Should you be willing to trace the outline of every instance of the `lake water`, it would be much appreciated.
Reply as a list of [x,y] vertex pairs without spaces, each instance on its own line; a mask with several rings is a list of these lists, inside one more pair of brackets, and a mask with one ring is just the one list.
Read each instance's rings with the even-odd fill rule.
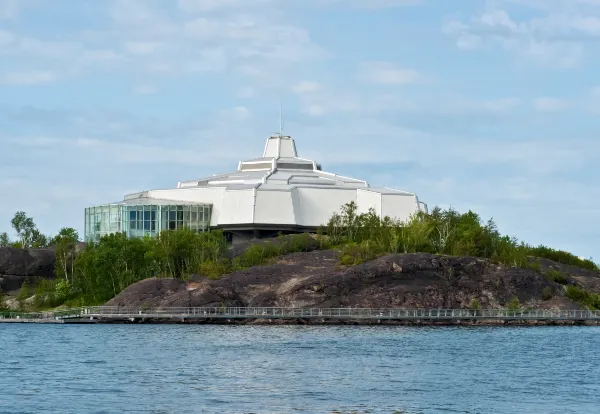
[[600,413],[600,327],[376,327],[117,325],[46,325],[0,324],[0,413],[396,413]]

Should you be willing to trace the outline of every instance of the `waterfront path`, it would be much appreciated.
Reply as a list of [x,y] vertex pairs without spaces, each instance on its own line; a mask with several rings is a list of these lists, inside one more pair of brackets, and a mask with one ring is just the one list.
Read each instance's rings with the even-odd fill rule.
[[236,320],[278,320],[323,322],[328,321],[344,321],[381,322],[386,321],[409,322],[512,321],[537,321],[541,322],[556,321],[591,322],[600,323],[600,311],[578,310],[529,310],[487,309],[480,310],[468,309],[387,309],[361,308],[305,308],[283,307],[219,307],[185,308],[177,307],[145,308],[98,306],[39,313],[16,313],[0,314],[0,322],[43,322],[68,323],[123,322],[194,322],[198,323],[221,322],[228,322]]

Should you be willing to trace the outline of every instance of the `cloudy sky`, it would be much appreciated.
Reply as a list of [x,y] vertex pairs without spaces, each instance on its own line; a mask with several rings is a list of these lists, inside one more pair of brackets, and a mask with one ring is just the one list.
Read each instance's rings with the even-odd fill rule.
[[0,231],[8,231],[13,213],[22,209],[34,217],[43,233],[55,233],[62,225],[82,229],[84,207],[119,200],[128,192],[174,186],[177,181],[235,169],[238,160],[261,155],[265,137],[279,130],[279,100],[284,102],[285,132],[294,136],[301,156],[319,160],[327,170],[368,180],[372,184],[414,191],[428,204],[479,212],[485,219],[493,217],[504,232],[535,244],[542,243],[600,259],[600,0],[43,0],[0,0]]

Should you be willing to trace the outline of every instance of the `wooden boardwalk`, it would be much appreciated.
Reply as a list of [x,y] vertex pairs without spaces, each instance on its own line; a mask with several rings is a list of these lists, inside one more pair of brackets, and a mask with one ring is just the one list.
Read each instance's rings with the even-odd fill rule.
[[147,309],[137,308],[100,306],[64,310],[53,312],[21,314],[14,314],[3,318],[0,314],[0,322],[76,323],[113,322],[138,322],[171,323],[175,322],[220,323],[245,320],[274,321],[341,322],[346,321],[371,322],[375,323],[388,321],[407,322],[437,322],[518,321],[536,321],[540,322],[563,321],[600,323],[600,311],[578,310],[524,310],[490,309],[479,310],[467,309],[385,309],[363,308],[305,308],[283,307],[215,307],[193,308],[169,307]]

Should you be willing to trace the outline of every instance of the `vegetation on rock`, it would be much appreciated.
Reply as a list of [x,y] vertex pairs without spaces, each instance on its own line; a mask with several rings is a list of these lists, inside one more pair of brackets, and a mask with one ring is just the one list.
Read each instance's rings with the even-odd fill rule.
[[405,223],[387,218],[380,218],[373,209],[366,213],[358,214],[355,202],[344,205],[339,213],[334,214],[327,226],[326,232],[334,246],[343,246],[342,264],[356,264],[387,253],[409,253],[418,252],[458,256],[470,256],[488,258],[496,262],[511,266],[531,267],[531,257],[545,258],[556,262],[596,271],[600,270],[592,260],[581,259],[570,253],[543,246],[532,247],[514,237],[504,236],[498,230],[495,222],[491,219],[484,223],[476,213],[470,211],[462,214],[452,209],[445,210],[435,207],[430,214],[418,213]]
[[[591,260],[584,260],[570,253],[543,246],[531,246],[512,237],[501,235],[492,219],[484,223],[477,214],[470,211],[462,214],[452,209],[444,210],[436,207],[430,214],[418,213],[406,222],[395,221],[388,217],[380,218],[373,209],[365,213],[358,213],[356,204],[352,202],[343,206],[316,235],[302,234],[285,236],[252,244],[236,257],[227,257],[228,248],[222,231],[214,231],[197,233],[186,229],[164,231],[154,238],[128,238],[123,234],[114,234],[103,237],[97,242],[87,244],[81,251],[77,251],[79,236],[74,229],[63,228],[55,238],[41,236],[32,219],[20,211],[11,222],[20,240],[11,243],[6,233],[0,234],[0,246],[29,247],[53,246],[56,257],[55,280],[40,280],[35,286],[25,284],[16,300],[20,306],[41,309],[61,305],[74,306],[104,303],[134,283],[150,277],[185,279],[196,273],[214,279],[226,273],[268,263],[276,257],[290,253],[334,248],[340,251],[339,264],[345,266],[356,265],[387,254],[420,252],[440,255],[481,257],[506,266],[523,267],[540,271],[540,264],[534,258],[542,258],[599,272],[598,266]],[[568,285],[567,296],[576,302],[591,308],[600,308],[600,296]],[[549,280],[566,285],[567,277],[559,271],[551,269],[544,273]],[[552,289],[546,289],[542,295],[546,301],[555,295]],[[508,306],[519,307],[518,300],[509,302]],[[475,299],[470,307],[479,308],[479,302]],[[25,300],[35,294],[33,301]]]
[[588,292],[576,286],[567,286],[566,291],[566,296],[575,302],[587,308],[592,309],[600,310],[600,295],[595,293]]

